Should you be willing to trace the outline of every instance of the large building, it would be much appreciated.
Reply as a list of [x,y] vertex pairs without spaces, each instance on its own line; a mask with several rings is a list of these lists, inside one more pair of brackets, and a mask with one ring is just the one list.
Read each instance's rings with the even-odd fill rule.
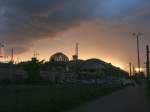
[[50,61],[55,62],[68,62],[69,60],[69,58],[64,54],[60,52],[56,53],[50,57]]

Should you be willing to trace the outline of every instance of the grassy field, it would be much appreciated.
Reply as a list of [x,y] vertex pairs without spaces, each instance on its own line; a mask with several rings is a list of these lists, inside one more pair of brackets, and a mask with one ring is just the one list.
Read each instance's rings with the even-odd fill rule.
[[119,86],[108,86],[88,85],[13,85],[9,86],[11,85],[7,86],[0,87],[0,112],[62,112],[65,110],[67,110],[83,104],[88,101],[98,98],[111,93],[117,90],[123,88]]

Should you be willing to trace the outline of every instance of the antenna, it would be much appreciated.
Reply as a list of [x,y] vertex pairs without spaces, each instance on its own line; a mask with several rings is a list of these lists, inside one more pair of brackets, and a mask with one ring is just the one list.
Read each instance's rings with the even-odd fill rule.
[[38,58],[36,57],[40,55],[38,52],[34,51],[33,51],[33,58]]

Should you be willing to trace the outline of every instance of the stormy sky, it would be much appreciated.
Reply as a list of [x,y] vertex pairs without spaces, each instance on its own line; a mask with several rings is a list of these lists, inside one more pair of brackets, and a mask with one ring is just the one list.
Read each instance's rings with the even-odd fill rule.
[[128,63],[132,62],[137,66],[136,57],[136,39],[132,35],[133,32],[139,32],[139,31],[144,33],[140,40],[141,52],[141,63],[144,68],[145,54],[145,45],[150,43],[150,34],[149,30],[150,22],[150,0],[0,0],[0,41],[4,43],[6,52],[9,52],[12,47],[14,48],[15,52],[15,57],[18,58],[27,59],[31,58],[33,50],[37,50],[40,54],[39,59],[48,59],[53,53],[61,51],[68,55],[71,60],[71,54],[74,54],[74,46],[76,42],[80,42],[80,58],[85,59],[95,57],[112,63],[125,69],[128,67]]

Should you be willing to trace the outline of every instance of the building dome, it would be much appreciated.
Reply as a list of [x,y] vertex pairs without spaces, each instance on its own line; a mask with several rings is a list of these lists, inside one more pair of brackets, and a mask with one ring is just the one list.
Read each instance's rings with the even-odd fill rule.
[[50,61],[57,62],[68,62],[69,60],[69,58],[64,54],[60,52],[56,53],[50,57]]
[[106,63],[104,61],[97,59],[92,58],[94,59],[89,59],[85,61],[83,65],[85,67],[83,68],[94,69],[101,69],[105,68]]

